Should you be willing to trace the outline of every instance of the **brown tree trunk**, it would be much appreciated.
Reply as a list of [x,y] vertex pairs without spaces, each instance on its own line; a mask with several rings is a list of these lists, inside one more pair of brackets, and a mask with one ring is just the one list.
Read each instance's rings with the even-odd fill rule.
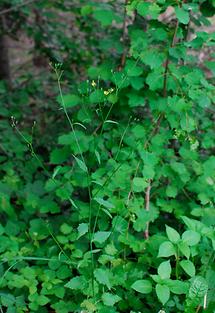
[[37,67],[44,67],[48,65],[48,62],[46,56],[41,52],[44,50],[43,35],[43,27],[42,29],[43,22],[43,18],[40,11],[38,9],[34,9],[35,19],[35,24],[37,28],[35,30],[35,34],[39,32],[41,32],[41,35],[35,36],[34,41],[33,61],[33,64]]
[[5,25],[6,25],[4,16],[1,20],[0,23],[0,80],[5,80],[9,85],[10,87],[11,83],[10,66],[9,58],[8,37],[5,33]]

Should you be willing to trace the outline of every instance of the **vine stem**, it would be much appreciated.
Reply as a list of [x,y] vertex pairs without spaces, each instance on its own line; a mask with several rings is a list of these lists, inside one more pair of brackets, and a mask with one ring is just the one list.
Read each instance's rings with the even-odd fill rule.
[[195,312],[198,313],[201,308],[201,305],[199,304]]
[[[169,54],[168,54],[165,64],[164,76],[163,87],[163,97],[166,98],[167,96],[167,82],[169,62]],[[172,41],[171,46],[171,48],[175,46],[176,37],[178,29],[179,23],[179,22],[177,19],[175,28]]]
[[[146,149],[149,144],[151,140],[158,132],[160,128],[161,123],[164,117],[164,113],[160,113],[153,129],[149,137],[144,146],[144,149]],[[167,96],[167,81],[169,69],[169,62],[170,64],[169,57],[169,53],[165,62],[164,75],[163,85],[163,89],[162,94],[163,92],[163,97],[166,98]],[[172,41],[170,47],[174,47],[175,46],[176,38],[177,33],[179,24],[178,20],[177,20],[173,36]]]
[[[150,210],[150,200],[151,184],[151,180],[149,180],[149,184],[146,190],[145,199],[145,209],[148,213]],[[144,235],[145,239],[148,239],[149,237],[149,222],[147,222],[146,225],[146,230],[144,231]]]
[[121,58],[120,67],[119,65],[119,70],[123,70],[122,69],[124,66],[126,61],[126,57],[127,51],[125,44],[126,34],[126,16],[127,18],[126,5],[128,4],[128,0],[125,0],[124,7],[124,13],[123,24],[122,31],[123,31],[122,35],[122,39],[121,39],[124,46],[123,51]]
[[[164,115],[165,114],[161,113],[158,118],[154,128],[149,138],[144,146],[146,149],[147,147],[147,146],[151,140],[158,132],[160,128],[161,123],[164,117]],[[164,75],[163,88],[163,97],[166,98],[167,96],[167,80],[168,76],[169,60],[169,52],[165,63]],[[150,210],[150,198],[151,184],[151,180],[149,180],[149,184],[146,191],[145,198],[145,210],[148,211]],[[177,31],[178,31],[179,21],[177,20],[171,44],[171,47],[174,47],[176,39]],[[149,237],[149,222],[147,222],[146,229],[144,233],[144,236],[147,240]]]

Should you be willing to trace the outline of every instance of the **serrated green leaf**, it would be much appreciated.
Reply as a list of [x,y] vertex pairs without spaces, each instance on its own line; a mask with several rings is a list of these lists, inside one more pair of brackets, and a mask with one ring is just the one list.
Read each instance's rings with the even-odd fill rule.
[[95,277],[97,281],[101,284],[106,286],[109,289],[111,289],[112,285],[110,280],[111,276],[111,272],[107,269],[96,269],[94,272]]
[[84,235],[88,232],[88,224],[86,223],[83,223],[79,224],[79,225],[77,229],[78,229],[78,239]]
[[66,223],[63,223],[60,228],[60,231],[64,234],[66,235],[71,233],[72,229],[72,227]]
[[95,233],[93,239],[94,242],[97,242],[101,244],[105,242],[108,238],[110,236],[111,232],[105,231],[99,231]]
[[141,177],[135,177],[133,180],[133,191],[136,192],[143,192],[148,185],[148,182],[146,181],[147,180]]
[[116,295],[109,293],[104,293],[102,296],[102,300],[105,305],[108,306],[115,306],[113,305],[121,300],[121,298],[117,295]]
[[92,92],[89,98],[91,103],[93,104],[95,103],[99,103],[104,102],[105,98],[104,96],[104,92],[101,90],[96,90]]
[[102,206],[103,206],[108,209],[111,209],[115,207],[113,204],[108,201],[101,198],[94,198],[95,201]]
[[36,298],[36,302],[41,306],[44,306],[45,305],[50,301],[49,298],[44,295],[38,295],[37,300]]
[[65,287],[72,289],[78,290],[82,290],[85,286],[86,283],[84,277],[80,276],[76,276],[78,277],[73,277],[66,285],[65,283]]
[[175,10],[176,16],[180,23],[185,24],[185,25],[189,23],[190,18],[189,16],[189,12],[184,10],[183,8],[175,7]]
[[59,149],[57,148],[52,151],[50,155],[50,162],[54,164],[60,164],[64,162],[68,159],[70,153],[69,152],[68,148],[66,147]]
[[172,186],[168,185],[166,190],[166,194],[168,197],[175,198],[177,196],[178,190],[175,186]]

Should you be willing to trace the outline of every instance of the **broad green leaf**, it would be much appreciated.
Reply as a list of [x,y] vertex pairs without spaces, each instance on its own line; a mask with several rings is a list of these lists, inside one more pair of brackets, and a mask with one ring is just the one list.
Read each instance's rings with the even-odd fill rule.
[[183,114],[181,118],[180,123],[182,130],[187,131],[189,133],[195,130],[196,126],[196,122],[194,118],[193,117],[188,115],[189,114]]
[[135,177],[133,180],[133,188],[134,192],[143,192],[148,185],[148,183],[144,178],[140,177]]
[[201,238],[200,234],[194,231],[191,230],[187,230],[189,231],[185,231],[182,235],[182,238],[183,242],[187,243],[190,246],[194,246],[198,244]]
[[72,229],[72,227],[66,223],[63,223],[60,228],[60,231],[64,234],[66,235],[71,233]]
[[86,282],[84,278],[85,277],[79,276],[72,278],[66,285],[65,283],[65,287],[72,289],[79,290],[83,290],[86,284]]
[[145,98],[135,93],[129,93],[126,95],[130,98],[129,99],[128,103],[130,107],[134,107],[143,106],[145,105]]
[[117,103],[117,102],[119,99],[116,93],[112,93],[108,95],[107,98],[109,102],[113,104]]
[[104,96],[104,92],[101,90],[96,90],[92,92],[89,98],[91,103],[99,103],[104,102],[105,98]]
[[44,295],[38,295],[37,300],[36,298],[36,302],[41,306],[44,306],[45,305],[50,301],[49,298]]
[[169,287],[165,285],[157,284],[156,287],[156,293],[158,298],[163,305],[169,300],[170,295],[170,291]]
[[106,207],[104,208],[110,209],[114,208],[114,205],[108,201],[101,198],[94,198],[95,201],[102,206]]
[[168,185],[166,190],[166,194],[168,197],[175,198],[177,196],[178,190],[175,186],[172,186]]
[[180,236],[178,232],[174,229],[173,228],[168,226],[167,224],[166,226],[166,231],[168,238],[172,243],[176,243],[180,240]]
[[105,305],[110,306],[115,306],[113,305],[121,300],[121,298],[117,295],[109,293],[104,293],[102,296],[102,300]]
[[131,287],[131,288],[140,293],[147,294],[151,292],[152,290],[152,285],[150,281],[148,280],[138,280],[132,284]]
[[49,235],[49,231],[47,226],[43,220],[38,218],[39,219],[34,219],[30,221],[30,226],[29,233],[32,238],[36,238],[38,240],[42,240],[48,237]]
[[115,216],[112,221],[112,226],[114,230],[114,231],[118,232],[122,234],[126,232],[128,228],[128,221],[120,216],[120,215],[116,216]]
[[153,280],[157,283],[158,283],[162,284],[163,280],[159,275],[150,275]]
[[64,162],[68,159],[70,153],[68,148],[66,147],[62,148],[57,148],[53,150],[52,151],[50,155],[50,162],[54,164],[60,164]]
[[95,277],[97,281],[101,284],[105,285],[108,289],[111,289],[112,285],[110,281],[111,276],[111,272],[107,269],[96,269],[94,272]]
[[137,214],[137,218],[135,222],[134,223],[134,229],[139,232],[140,231],[144,231],[146,226],[146,223],[152,221],[152,222],[159,217],[159,213],[156,207],[153,206],[153,203],[150,207],[150,210],[148,211],[142,209],[137,211],[136,214]]
[[191,277],[195,276],[195,267],[193,263],[189,260],[182,260],[181,262],[180,260],[180,265],[187,274]]
[[159,250],[158,257],[168,257],[176,254],[176,251],[174,246],[170,241],[166,241],[164,242],[160,245]]
[[164,283],[169,287],[169,288],[171,292],[179,295],[182,294],[186,294],[188,290],[189,286],[189,283],[177,280],[173,280],[169,279],[169,280]]
[[144,2],[140,2],[137,7],[137,11],[141,16],[145,16],[144,17],[149,15],[152,19],[157,19],[157,18],[159,14],[161,9],[156,3]]
[[[15,299],[18,299],[9,293],[1,293],[0,295],[1,305],[7,307],[13,307],[13,304],[15,304],[17,300]],[[15,311],[11,312],[14,313],[15,313]]]
[[184,24],[188,24],[190,19],[189,14],[189,12],[184,10],[183,8],[175,7],[175,10],[176,16],[180,23]]
[[71,156],[71,150],[75,155],[83,153],[89,150],[91,140],[92,139],[88,136],[82,131],[75,130],[63,135],[59,136],[58,141],[59,144],[69,146],[71,147],[67,147],[68,150]]
[[138,4],[137,7],[137,12],[142,16],[147,16],[148,14],[150,3],[148,2],[142,2]]
[[[15,222],[11,221],[13,220],[8,220],[6,225],[5,226],[5,233],[10,236],[17,236],[19,234],[20,230],[20,228],[19,223]],[[0,225],[0,232],[1,230],[1,223]],[[3,231],[3,228],[2,229]]]
[[66,265],[62,265],[61,263],[61,266],[59,268],[56,272],[56,274],[59,279],[63,279],[63,280],[71,277],[71,269]]
[[125,70],[128,76],[131,77],[135,77],[140,76],[143,72],[143,68],[137,65],[137,62],[130,60],[129,59],[126,63]]
[[105,231],[99,231],[95,233],[93,239],[93,241],[97,242],[101,244],[105,242],[108,238],[110,236],[111,232]]
[[84,235],[88,232],[88,224],[86,223],[83,223],[79,224],[79,225],[77,229],[78,229],[78,239]]
[[163,79],[162,81],[163,74],[163,70],[161,68],[153,70],[149,73],[146,79],[146,83],[149,85],[149,89],[153,91],[160,89],[162,89],[163,85]]
[[101,9],[103,10],[97,9],[98,10],[94,11],[94,18],[102,24],[102,26],[107,26],[111,24],[113,20],[114,16],[113,12],[109,10],[107,10]]
[[63,96],[63,101],[59,95],[57,99],[58,101],[61,105],[65,105],[66,108],[68,108],[76,106],[80,104],[81,100],[77,95],[68,94]]
[[181,240],[178,244],[178,247],[181,253],[188,259],[189,259],[190,255],[190,249],[187,243],[182,241]]
[[155,69],[160,67],[165,60],[165,55],[161,53],[158,54],[156,50],[149,49],[142,52],[140,57],[142,62],[147,65],[150,66],[151,69]]
[[158,268],[158,272],[159,276],[163,279],[167,279],[170,278],[171,272],[171,266],[170,261],[165,261],[161,263]]
[[81,8],[81,15],[84,16],[89,15],[91,12],[92,14],[93,8],[91,5],[83,5]]

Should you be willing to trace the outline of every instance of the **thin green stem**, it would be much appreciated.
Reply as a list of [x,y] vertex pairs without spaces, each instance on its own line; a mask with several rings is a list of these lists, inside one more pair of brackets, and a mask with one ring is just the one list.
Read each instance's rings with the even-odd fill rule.
[[79,153],[81,157],[81,159],[85,166],[87,170],[86,173],[88,182],[88,186],[89,204],[89,218],[88,222],[89,226],[89,238],[91,254],[92,270],[92,286],[93,296],[95,295],[94,286],[94,263],[92,249],[93,251],[92,242],[92,234],[91,230],[92,210],[92,198],[90,186],[91,181],[89,171],[84,158],[75,130],[72,122],[69,116],[65,103],[61,86],[61,79],[63,72],[56,67],[54,67],[55,75],[56,73],[58,87],[62,106],[65,115],[71,128]]
[[175,272],[177,281],[179,278],[179,263],[180,257],[179,252],[179,248],[177,247],[176,261],[176,265]]

